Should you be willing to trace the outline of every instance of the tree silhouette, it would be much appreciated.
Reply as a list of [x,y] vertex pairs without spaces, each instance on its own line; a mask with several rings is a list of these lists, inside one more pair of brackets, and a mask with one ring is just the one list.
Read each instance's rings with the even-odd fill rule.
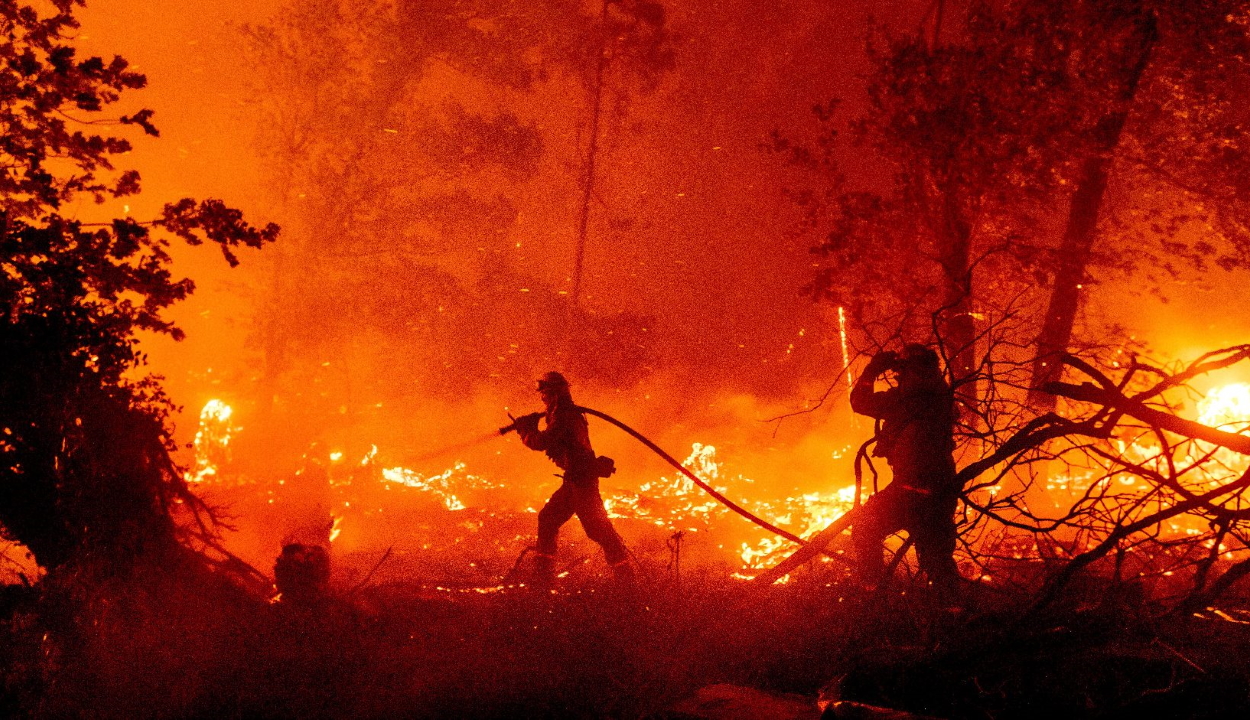
[[1239,4],[1215,0],[1183,4],[1127,0],[1086,7],[1068,19],[1083,31],[1086,50],[1076,61],[1088,69],[1082,74],[1104,78],[1101,88],[1073,83],[1074,90],[1101,99],[1102,111],[1089,112],[1078,142],[1073,144],[1073,169],[1065,230],[1054,257],[1051,290],[1038,339],[1029,401],[1041,412],[1053,408],[1055,399],[1040,388],[1060,378],[1062,356],[1073,342],[1079,308],[1109,269],[1138,276],[1153,290],[1192,267],[1203,273],[1212,265],[1228,270],[1244,266],[1244,250],[1247,244],[1245,207],[1238,200],[1250,169],[1242,140],[1247,119],[1238,98],[1248,75],[1248,44],[1236,18]]
[[212,534],[203,517],[179,518],[178,508],[199,507],[169,455],[172,444],[165,420],[170,406],[154,379],[132,379],[145,360],[137,347],[140,330],[182,337],[162,311],[193,292],[193,282],[171,274],[167,239],[174,235],[191,244],[214,243],[234,266],[238,247],[258,248],[276,238],[277,226],[253,227],[222,201],[184,199],[166,205],[155,219],[143,223],[127,217],[89,224],[65,215],[66,206],[84,196],[100,203],[140,192],[138,172],[113,168],[112,160],[132,147],[126,138],[96,132],[101,126],[132,125],[156,137],[150,109],[111,120],[103,114],[124,92],[145,87],[145,77],[131,70],[124,59],[78,58],[72,42],[78,0],[53,0],[51,13],[43,16],[33,6],[10,2],[0,5],[0,21],[10,41],[0,46],[0,307],[0,525],[7,536],[26,545],[40,565],[51,570],[85,557],[101,556],[117,563],[181,547],[189,532],[207,541]]
[[[1237,189],[1247,167],[1239,138],[1245,115],[1234,99],[1247,79],[1246,44],[1235,4],[1220,0],[1182,5],[1144,0],[1105,0],[1093,3],[972,3],[959,23],[948,23],[942,44],[914,35],[873,38],[868,112],[850,122],[853,136],[881,157],[883,171],[868,180],[844,175],[836,104],[817,109],[825,130],[815,145],[799,145],[777,137],[775,148],[822,170],[828,185],[794,191],[821,237],[813,251],[822,258],[810,290],[816,298],[845,304],[861,325],[905,326],[904,334],[943,341],[957,382],[978,379],[986,354],[974,352],[993,317],[1008,310],[1022,318],[1013,353],[1038,356],[1030,386],[1037,390],[1062,366],[1045,359],[1096,340],[1079,332],[1080,309],[1101,277],[1122,277],[1145,292],[1186,272],[1242,266],[1245,221]],[[1043,412],[1053,400],[1035,391],[1034,398]]]

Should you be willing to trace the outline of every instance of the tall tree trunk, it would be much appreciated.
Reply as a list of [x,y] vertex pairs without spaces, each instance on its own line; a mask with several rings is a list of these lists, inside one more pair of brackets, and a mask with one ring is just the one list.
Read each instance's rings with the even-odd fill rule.
[[[969,408],[976,401],[977,393],[975,383],[969,381],[976,368],[974,346],[976,331],[971,303],[972,289],[971,246],[972,224],[961,205],[958,184],[949,178],[940,179],[930,175],[927,189],[930,201],[937,210],[936,235],[938,239],[938,260],[942,270],[942,311],[938,330],[949,365],[949,371],[958,395]],[[936,0],[929,12],[932,16],[932,28],[928,39],[930,52],[935,52],[940,45],[945,6],[944,0]]]
[[943,274],[943,309],[941,327],[942,340],[949,364],[951,377],[956,386],[957,395],[969,403],[975,402],[977,394],[975,383],[971,381],[976,369],[975,347],[976,328],[971,305],[972,289],[971,246],[972,224],[960,207],[956,190],[948,189],[942,196],[939,260]]
[[260,388],[259,418],[262,427],[268,427],[271,422],[279,389],[279,381],[287,363],[288,334],[284,324],[284,302],[286,293],[287,253],[285,244],[274,247],[274,261],[269,282],[267,305],[264,315],[259,321],[260,325],[259,332],[261,337],[262,365]]
[[[577,239],[572,277],[572,284],[569,300],[570,312],[574,311],[579,301],[583,272],[585,247],[587,240],[589,215],[594,185],[603,92],[603,81],[608,62],[606,35],[604,42],[600,45],[595,72],[594,85],[592,89],[590,128],[590,135],[582,184],[582,196],[579,210]],[[608,24],[609,0],[604,0],[602,8],[601,29],[606,34]]]
[[1142,75],[1148,64],[1157,35],[1156,22],[1153,13],[1143,10],[1135,17],[1136,25],[1125,42],[1126,74],[1112,110],[1097,123],[1092,134],[1092,149],[1082,165],[1071,200],[1068,220],[1058,254],[1058,265],[1051,296],[1037,344],[1037,356],[1034,362],[1029,397],[1029,404],[1040,413],[1053,410],[1056,397],[1039,390],[1046,383],[1059,380],[1062,369],[1061,356],[1068,350],[1084,284],[1088,281],[1087,270],[1107,185],[1109,171]]

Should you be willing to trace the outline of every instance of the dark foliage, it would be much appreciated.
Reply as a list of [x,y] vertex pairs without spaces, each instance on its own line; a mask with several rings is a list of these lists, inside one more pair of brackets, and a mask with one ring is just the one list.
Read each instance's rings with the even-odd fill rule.
[[[152,380],[133,379],[144,358],[136,347],[138,331],[182,335],[161,313],[194,290],[190,280],[173,277],[162,233],[171,233],[193,244],[216,243],[233,265],[237,247],[259,247],[277,237],[277,227],[253,228],[221,201],[184,199],[170,204],[150,223],[121,218],[105,223],[84,223],[64,216],[61,208],[84,194],[99,202],[140,192],[138,173],[113,169],[112,158],[130,150],[129,140],[95,131],[108,122],[99,115],[125,91],[144,87],[145,77],[129,70],[125,59],[77,58],[72,42],[76,1],[55,0],[53,14],[43,18],[33,7],[9,1],[0,5],[0,21],[10,41],[0,46],[0,314],[0,524],[8,536],[28,546],[41,566],[51,569],[97,554],[115,563],[177,545],[176,504],[194,504],[169,456],[170,440],[165,423],[168,403]],[[119,120],[155,136],[148,109]]]
[[[1090,2],[976,2],[949,17],[940,35],[879,33],[871,39],[870,111],[846,121],[833,104],[816,108],[823,130],[814,144],[775,138],[774,149],[819,173],[827,182],[792,193],[807,213],[819,262],[809,291],[816,299],[845,305],[855,320],[898,327],[909,337],[942,337],[962,376],[974,363],[958,354],[1000,314],[1024,316],[1015,341],[1023,349],[1035,342],[1045,316],[1060,315],[1042,341],[1044,355],[1088,346],[1094,333],[1080,326],[1080,309],[1109,279],[1127,279],[1138,292],[1161,294],[1177,279],[1200,283],[1210,268],[1236,269],[1244,264],[1247,226],[1240,188],[1246,176],[1244,90],[1249,76],[1243,3],[1220,0],[1186,3],[1121,0]],[[840,155],[845,135],[881,159],[883,171],[869,178],[846,176]]]

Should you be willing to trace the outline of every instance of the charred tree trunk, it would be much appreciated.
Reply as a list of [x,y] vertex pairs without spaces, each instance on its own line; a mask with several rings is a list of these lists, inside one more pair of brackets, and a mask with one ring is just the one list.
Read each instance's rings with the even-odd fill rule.
[[[585,248],[587,240],[589,216],[595,178],[595,167],[597,158],[599,130],[602,111],[602,102],[604,78],[608,63],[608,53],[606,38],[600,46],[597,59],[591,101],[590,135],[582,184],[582,195],[579,209],[577,238],[569,301],[571,315],[579,302],[583,272]],[[609,8],[609,0],[604,0],[602,8],[601,28],[606,33]]]
[[955,192],[948,189],[942,202],[941,244],[939,249],[943,286],[942,338],[948,360],[952,383],[958,396],[968,402],[974,402],[977,394],[974,378],[976,363],[974,347],[976,330],[971,304],[972,288],[971,245],[972,225],[962,212]]
[[[977,398],[977,390],[974,378],[976,363],[974,348],[976,334],[975,319],[972,314],[972,271],[971,256],[973,224],[962,202],[966,195],[953,173],[938,171],[929,174],[927,191],[930,205],[937,219],[934,225],[939,263],[942,271],[941,308],[938,327],[933,328],[939,335],[954,390],[964,406],[973,407]],[[929,45],[931,53],[940,46],[944,9],[944,0],[938,0],[931,10],[933,22]]]
[[1060,379],[1062,368],[1060,358],[1068,349],[1084,285],[1088,282],[1087,269],[1096,234],[1111,165],[1142,75],[1148,63],[1157,35],[1156,21],[1152,14],[1142,10],[1130,35],[1125,41],[1126,71],[1112,110],[1097,123],[1092,132],[1090,154],[1082,164],[1071,200],[1067,225],[1058,252],[1058,264],[1051,296],[1039,337],[1030,386],[1029,402],[1039,413],[1054,409],[1055,396],[1041,391],[1043,385]]

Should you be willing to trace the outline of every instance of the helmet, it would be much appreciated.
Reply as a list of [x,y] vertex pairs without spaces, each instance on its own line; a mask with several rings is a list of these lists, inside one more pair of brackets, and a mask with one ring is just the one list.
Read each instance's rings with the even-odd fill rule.
[[940,368],[938,355],[933,349],[925,345],[917,343],[910,343],[904,346],[898,357],[898,366],[906,366],[929,372],[938,372]]
[[557,390],[567,390],[569,386],[567,381],[561,373],[553,371],[547,373],[538,380],[538,390],[541,391],[546,389]]

